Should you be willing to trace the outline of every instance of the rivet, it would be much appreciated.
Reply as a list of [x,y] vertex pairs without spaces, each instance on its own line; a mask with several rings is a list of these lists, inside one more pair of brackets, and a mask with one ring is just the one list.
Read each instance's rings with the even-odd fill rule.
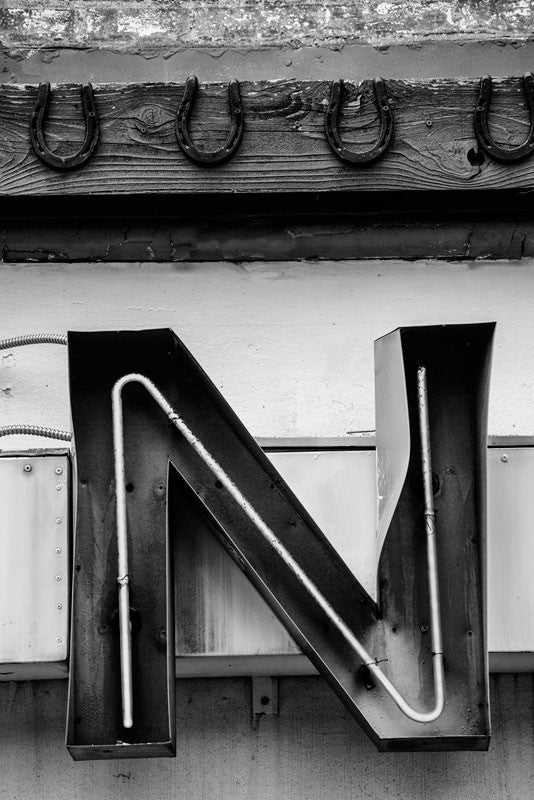
[[501,457],[501,461],[507,463],[509,459],[507,454],[503,454]]
[[58,517],[55,521],[58,525],[62,523],[62,519]]
[[32,471],[32,467],[31,464],[25,464],[23,468],[25,472],[29,473],[30,472]]
[[55,470],[55,474],[57,475],[61,475],[63,471],[61,467],[56,467]]
[[58,603],[56,606],[56,607],[58,611],[62,610],[63,606],[61,603]]
[[427,121],[426,119],[426,126],[430,128],[433,124],[432,120],[428,119]]
[[62,637],[57,637],[56,639],[56,643],[59,644],[61,644],[63,640],[62,641]]
[[57,484],[59,485],[56,485],[56,490],[59,491],[62,489],[62,485],[61,484]]
[[56,554],[60,554],[62,552],[62,548],[60,547],[56,547],[55,550]]
[[61,582],[62,578],[62,576],[60,575],[56,575],[56,582]]
[[429,629],[429,626],[425,624],[421,625],[420,629],[423,634],[428,633]]

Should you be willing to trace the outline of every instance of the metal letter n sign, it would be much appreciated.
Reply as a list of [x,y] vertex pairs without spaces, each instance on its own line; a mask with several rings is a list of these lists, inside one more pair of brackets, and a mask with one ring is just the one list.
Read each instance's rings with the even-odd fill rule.
[[489,724],[484,608],[485,470],[487,393],[493,324],[400,328],[376,342],[377,444],[379,503],[377,538],[377,602],[368,595],[186,348],[171,330],[69,334],[69,367],[77,483],[71,652],[67,746],[74,759],[170,756],[175,754],[173,549],[187,525],[204,527],[220,540],[305,653],[381,751],[487,749]]

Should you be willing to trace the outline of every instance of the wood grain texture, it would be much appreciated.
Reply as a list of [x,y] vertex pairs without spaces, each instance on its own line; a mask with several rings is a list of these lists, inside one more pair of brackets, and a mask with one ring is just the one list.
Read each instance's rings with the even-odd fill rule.
[[[101,139],[96,153],[87,165],[70,173],[58,173],[38,161],[29,144],[28,126],[36,95],[36,86],[6,85],[0,87],[0,195],[251,192],[292,192],[502,189],[529,189],[534,185],[534,159],[510,165],[485,160],[483,164],[471,163],[476,145],[473,132],[473,112],[478,92],[478,81],[453,79],[421,83],[388,80],[388,91],[395,118],[394,140],[386,155],[372,166],[346,167],[330,150],[324,136],[324,111],[329,91],[329,81],[242,83],[241,88],[245,117],[245,135],[239,151],[229,163],[216,168],[203,168],[189,162],[180,151],[174,135],[174,117],[183,93],[183,84],[95,85],[95,96],[101,123]],[[79,86],[55,86],[45,131],[50,148],[64,155],[78,148],[83,136]],[[497,143],[512,146],[525,138],[529,124],[519,78],[495,81],[490,125]],[[226,84],[202,85],[192,119],[192,137],[200,149],[217,149],[225,139],[228,122]],[[340,131],[345,141],[366,150],[377,136],[376,113],[370,81],[364,81],[360,92],[355,84],[347,84]]]
[[185,680],[177,681],[177,759],[136,761],[73,763],[64,746],[66,681],[0,685],[0,749],[2,753],[2,777],[0,791],[1,800],[103,800],[147,800],[205,800],[231,798],[235,800],[324,800],[381,800],[525,800],[531,797],[534,778],[534,734],[533,730],[534,684],[532,675],[503,675],[492,678],[493,735],[489,753],[379,754],[320,677],[288,678],[279,680],[279,714],[254,720],[251,711],[251,688],[249,679]]

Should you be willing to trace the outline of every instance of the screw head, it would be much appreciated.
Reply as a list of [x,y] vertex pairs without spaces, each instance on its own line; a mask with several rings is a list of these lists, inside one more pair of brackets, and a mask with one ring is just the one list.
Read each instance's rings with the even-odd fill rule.
[[55,474],[57,475],[61,475],[63,471],[61,467],[56,467],[55,470]]
[[25,472],[29,473],[30,472],[32,471],[32,465],[27,463],[28,464],[25,464],[23,468]]
[[501,461],[505,463],[509,461],[508,456],[507,454],[503,454],[501,457]]

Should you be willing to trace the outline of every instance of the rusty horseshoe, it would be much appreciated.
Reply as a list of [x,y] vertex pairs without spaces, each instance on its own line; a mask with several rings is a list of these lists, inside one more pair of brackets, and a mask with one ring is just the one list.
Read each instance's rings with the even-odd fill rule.
[[523,75],[522,82],[524,96],[530,115],[530,126],[528,134],[524,142],[514,147],[503,147],[495,143],[489,131],[488,119],[492,89],[492,80],[489,75],[483,76],[480,82],[479,94],[474,117],[474,129],[476,138],[482,150],[489,156],[498,161],[509,163],[521,160],[529,156],[534,150],[534,76],[530,72]]
[[231,124],[226,140],[220,149],[213,151],[202,151],[197,149],[192,141],[189,130],[189,122],[198,88],[198,81],[196,76],[191,76],[187,79],[183,97],[176,116],[175,125],[175,133],[179,146],[187,157],[196,163],[203,166],[218,166],[232,157],[240,145],[244,128],[244,117],[240,93],[239,81],[233,80],[228,85],[228,98]]
[[339,159],[345,163],[353,165],[362,165],[370,163],[381,157],[385,152],[390,144],[393,133],[393,113],[389,103],[385,82],[378,76],[372,83],[379,119],[379,131],[377,140],[373,147],[365,151],[359,152],[354,152],[344,145],[339,132],[339,116],[344,83],[341,79],[332,82],[329,100],[325,116],[325,133],[329,146]]
[[35,153],[44,163],[53,168],[60,170],[69,170],[83,165],[92,155],[97,145],[99,136],[99,123],[91,84],[84,84],[81,88],[81,95],[82,107],[85,123],[85,137],[80,149],[74,154],[62,157],[51,151],[44,140],[43,125],[50,98],[50,83],[39,83],[36,103],[30,121],[30,140]]

